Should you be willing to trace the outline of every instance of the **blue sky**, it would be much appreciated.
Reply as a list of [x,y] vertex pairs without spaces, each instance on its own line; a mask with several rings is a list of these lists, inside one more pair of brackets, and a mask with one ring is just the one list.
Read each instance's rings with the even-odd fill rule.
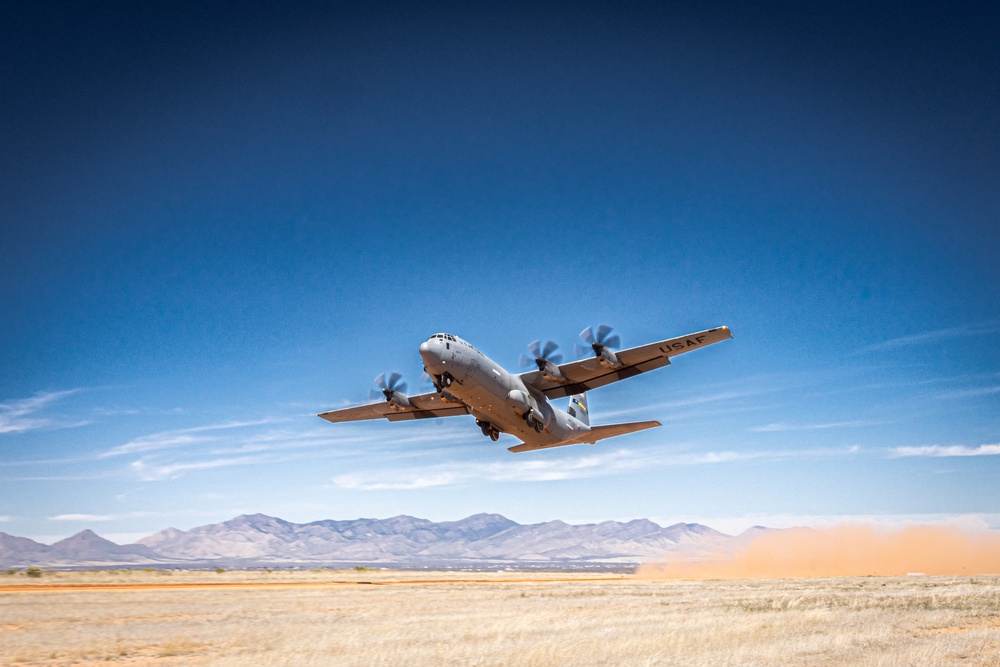
[[[410,514],[440,521],[494,511],[519,521],[632,519],[700,521],[724,530],[853,519],[968,522],[1000,528],[1000,269],[1000,72],[995,8],[858,4],[679,7],[652,5],[335,5],[246,3],[149,7],[57,3],[1,10],[0,208],[3,239],[0,297],[0,531],[51,541],[88,527],[119,542],[259,511],[294,521]],[[395,369],[419,386],[418,343],[439,330],[458,334],[510,369],[530,340],[552,338],[569,353],[580,329],[603,321],[613,325],[627,347],[725,324],[735,339],[678,358],[672,366],[590,394],[593,421],[659,419],[663,428],[589,445],[514,456],[482,436],[469,418],[402,424],[326,424],[315,412],[365,401],[374,376]]]

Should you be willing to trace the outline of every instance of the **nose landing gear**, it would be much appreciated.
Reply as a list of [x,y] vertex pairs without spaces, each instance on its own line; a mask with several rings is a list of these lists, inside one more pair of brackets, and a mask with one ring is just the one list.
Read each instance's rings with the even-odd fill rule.
[[453,378],[449,373],[447,373],[432,376],[432,382],[435,388],[438,392],[442,392],[451,386]]

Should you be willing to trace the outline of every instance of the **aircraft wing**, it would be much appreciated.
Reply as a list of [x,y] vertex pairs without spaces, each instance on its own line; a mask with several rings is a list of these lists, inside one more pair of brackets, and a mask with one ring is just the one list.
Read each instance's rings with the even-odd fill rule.
[[398,421],[442,417],[457,415],[470,414],[467,405],[445,401],[437,392],[432,392],[415,396],[408,396],[411,407],[402,409],[398,409],[387,401],[380,401],[373,403],[320,413],[316,415],[333,423],[384,418],[390,421]]
[[668,365],[671,357],[730,338],[732,334],[727,326],[716,328],[615,352],[622,366],[607,369],[594,357],[562,364],[558,368],[566,380],[559,382],[548,380],[538,369],[520,375],[524,382],[551,399],[569,396],[599,387]]

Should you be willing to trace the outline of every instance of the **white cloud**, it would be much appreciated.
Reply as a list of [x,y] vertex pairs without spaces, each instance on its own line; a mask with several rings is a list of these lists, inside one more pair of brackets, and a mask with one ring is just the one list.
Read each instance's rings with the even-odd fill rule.
[[947,328],[899,337],[858,349],[852,354],[861,354],[871,352],[885,351],[912,346],[937,343],[955,338],[971,337],[990,334],[1000,331],[1000,323],[995,321],[977,325],[966,325]]
[[439,486],[447,486],[486,481],[495,482],[527,482],[563,480],[599,476],[614,471],[639,467],[641,457],[631,455],[625,449],[572,459],[561,458],[496,461],[487,463],[465,462],[458,463],[454,462],[407,468],[338,475],[331,480],[337,487],[366,490],[415,489]]
[[115,520],[116,516],[112,515],[78,514],[69,513],[48,517],[48,520],[53,521],[66,521],[99,522]]
[[236,421],[154,433],[136,438],[122,445],[117,446],[101,454],[102,458],[120,455],[175,448],[221,440],[220,436],[206,435],[198,435],[207,432],[231,430],[274,423],[279,420],[267,419],[251,421]]
[[300,431],[290,428],[247,431],[247,427],[274,423],[279,420],[263,420],[254,422],[232,422],[153,434],[138,438],[104,453],[101,458],[141,452],[141,458],[128,465],[141,480],[152,481],[176,478],[189,471],[245,465],[265,464],[270,465],[303,459],[369,457],[375,452],[390,453],[395,461],[421,456],[429,456],[455,442],[469,442],[471,429],[444,427],[434,424],[395,429],[389,424],[383,429],[371,424],[334,428],[327,425]]
[[983,444],[976,447],[971,447],[960,445],[943,446],[939,445],[915,446],[903,446],[891,449],[893,457],[960,457],[981,456],[1000,455],[1000,444]]
[[976,398],[984,396],[989,396],[1000,393],[1000,385],[991,385],[993,386],[980,387],[965,389],[959,389],[941,392],[937,394],[937,398],[941,399],[958,400],[970,398]]
[[483,463],[448,463],[337,475],[331,480],[336,487],[361,490],[406,490],[489,482],[533,482],[584,479],[616,475],[624,471],[645,470],[660,467],[677,467],[728,463],[756,459],[780,460],[794,458],[853,455],[861,450],[858,446],[785,451],[715,451],[676,453],[660,448],[640,450],[619,449],[575,457],[540,459],[521,459]]
[[65,424],[46,418],[32,416],[41,411],[50,404],[64,397],[78,392],[78,389],[55,392],[40,392],[33,397],[0,403],[0,433],[17,433],[48,428],[63,428],[71,426],[81,425],[84,423]]
[[879,424],[880,422],[860,420],[858,421],[853,421],[822,423],[791,424],[785,423],[774,423],[758,427],[752,427],[747,430],[754,432],[777,432],[807,430],[820,430],[840,428],[846,428],[870,426]]
[[[654,403],[608,411],[600,411],[601,419],[610,419],[632,414],[659,410],[668,411],[674,416],[683,416],[691,414],[686,410],[693,407],[703,407],[718,404],[726,404],[726,411],[741,411],[747,409],[742,404],[736,405],[740,400],[770,392],[772,390],[756,390],[752,391],[728,391],[711,394],[705,394],[688,398]],[[661,421],[665,417],[660,417]]]
[[180,473],[191,470],[198,470],[273,462],[269,458],[261,456],[240,456],[183,463],[161,464],[151,464],[141,460],[131,463],[130,467],[142,480],[153,481],[176,477]]

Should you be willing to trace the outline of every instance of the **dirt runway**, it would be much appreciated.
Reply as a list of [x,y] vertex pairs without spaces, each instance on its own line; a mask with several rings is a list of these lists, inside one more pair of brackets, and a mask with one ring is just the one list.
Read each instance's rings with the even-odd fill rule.
[[134,591],[214,590],[229,589],[234,590],[257,589],[294,589],[375,586],[406,586],[464,584],[537,584],[565,582],[598,582],[628,580],[625,576],[612,577],[515,578],[462,578],[366,580],[275,582],[191,582],[179,583],[169,582],[105,583],[81,584],[77,583],[0,585],[0,594],[25,593]]

